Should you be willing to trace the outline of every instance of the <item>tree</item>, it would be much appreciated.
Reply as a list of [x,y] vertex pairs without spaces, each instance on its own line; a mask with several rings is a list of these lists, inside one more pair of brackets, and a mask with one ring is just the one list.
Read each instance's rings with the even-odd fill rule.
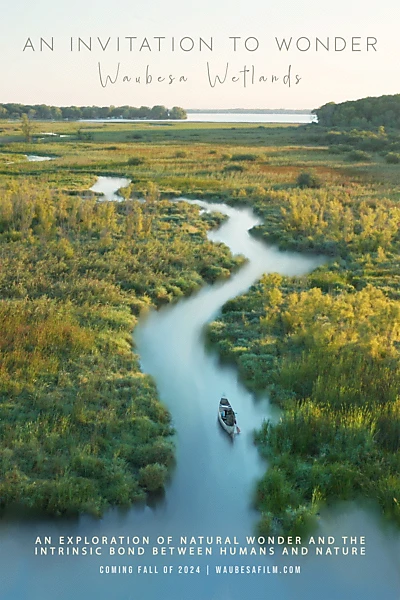
[[[400,94],[365,98],[354,101],[349,101],[336,104],[331,102],[313,111],[317,115],[319,124],[325,127],[330,127],[334,126],[343,127],[354,127],[359,128],[363,127],[372,128],[384,127],[397,128],[400,126]],[[379,134],[384,135],[384,129],[380,129]]]
[[149,117],[149,118],[159,120],[164,119],[168,119],[168,111],[166,107],[162,105],[156,105],[150,110]]
[[21,128],[24,136],[27,142],[31,142],[32,138],[33,130],[33,126],[27,114],[25,112],[22,116],[21,121]]
[[187,119],[187,115],[185,110],[184,109],[180,107],[174,106],[170,111],[169,115],[170,119],[182,120]]

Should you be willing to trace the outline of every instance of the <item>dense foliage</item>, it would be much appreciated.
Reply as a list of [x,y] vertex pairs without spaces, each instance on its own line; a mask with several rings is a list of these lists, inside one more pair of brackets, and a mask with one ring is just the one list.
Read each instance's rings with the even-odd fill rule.
[[[10,323],[19,343],[15,346],[8,328],[3,356],[8,369],[18,368],[24,375],[28,391],[22,391],[5,371],[1,376],[5,386],[17,386],[7,393],[8,436],[17,423],[20,402],[23,407],[21,422],[38,423],[41,415],[75,415],[70,407],[76,397],[84,399],[75,412],[83,411],[84,425],[60,428],[62,453],[57,455],[58,444],[43,447],[41,462],[33,463],[26,448],[20,455],[15,437],[4,450],[3,469],[17,475],[8,481],[9,502],[16,498],[29,503],[36,475],[44,496],[57,488],[50,482],[69,482],[62,470],[73,452],[64,445],[73,433],[71,447],[78,447],[90,434],[98,444],[94,448],[108,475],[103,479],[85,475],[95,487],[95,500],[77,508],[94,510],[113,500],[113,487],[121,492],[116,501],[123,501],[123,481],[140,495],[159,486],[172,459],[162,410],[156,419],[151,411],[160,409],[150,380],[140,374],[129,347],[130,333],[140,306],[169,300],[191,290],[202,281],[229,273],[233,265],[223,248],[213,248],[205,242],[205,216],[199,221],[195,208],[155,201],[154,181],[164,196],[183,195],[214,198],[253,206],[265,223],[254,232],[287,248],[322,252],[330,257],[328,263],[303,279],[284,279],[270,274],[246,295],[227,304],[221,319],[212,326],[211,334],[222,354],[235,360],[250,386],[270,389],[272,397],[285,409],[279,424],[266,423],[256,440],[271,466],[257,488],[256,501],[262,512],[262,531],[296,531],[313,519],[322,502],[362,495],[378,500],[386,514],[399,521],[399,467],[398,348],[399,259],[400,135],[392,129],[337,131],[320,127],[275,127],[258,124],[128,123],[45,123],[40,130],[53,133],[33,143],[21,143],[21,123],[0,123],[0,184],[4,189],[0,221],[2,260],[7,259],[0,289],[5,301],[20,317]],[[78,196],[93,184],[98,174],[125,175],[134,183],[120,193],[128,200],[110,207],[89,197],[83,203]],[[104,424],[107,406],[125,441],[121,451],[125,467],[117,488],[110,478],[117,444],[107,432],[107,447],[99,444],[105,429],[95,430],[95,411]],[[162,448],[161,455],[146,441],[132,440],[130,425],[119,423],[119,406],[128,413],[135,397],[135,415],[153,432]],[[27,163],[28,153],[53,156],[51,161]],[[60,493],[48,510],[63,511],[70,500],[59,503]],[[154,201],[141,205],[133,197],[152,196]],[[129,382],[106,389],[106,382],[121,380]],[[34,450],[45,442],[32,435]],[[52,333],[59,328],[62,347]],[[81,477],[74,461],[72,477]],[[42,322],[45,335],[32,325]],[[133,459],[126,448],[136,448]],[[34,353],[39,338],[41,353]]]
[[261,529],[263,533],[280,532],[298,532],[311,523],[323,500],[350,499],[359,494],[376,499],[386,513],[400,522],[400,512],[397,500],[400,492],[400,403],[398,393],[400,382],[399,344],[400,340],[400,305],[398,301],[388,299],[382,291],[370,285],[358,291],[353,290],[324,293],[316,284],[316,274],[302,281],[283,279],[276,274],[265,277],[245,295],[225,305],[222,318],[211,325],[210,335],[224,355],[235,359],[242,374],[251,385],[257,388],[269,387],[273,399],[286,410],[278,425],[266,422],[256,438],[261,451],[269,460],[270,468],[257,486],[256,503],[262,513]]
[[[339,254],[351,261],[365,252],[377,252],[379,248],[384,251],[391,250],[393,244],[399,241],[398,227],[400,220],[400,208],[397,202],[389,198],[371,199],[362,195],[358,198],[354,190],[333,186],[321,189],[306,188],[292,189],[290,194],[282,190],[270,191],[264,200],[255,202],[261,213],[270,216],[269,221],[257,229],[267,240],[278,240],[282,248],[291,248],[316,251],[328,254]],[[275,207],[275,215],[271,212]]]
[[65,107],[51,106],[43,104],[39,105],[26,105],[11,103],[7,104],[0,104],[0,119],[20,119],[25,113],[30,119],[43,120],[60,120],[64,119],[68,120],[91,119],[115,119],[119,118],[130,119],[187,119],[186,112],[180,107],[175,107],[169,109],[161,105],[156,105],[151,108],[144,106],[139,107],[123,106],[118,107],[112,106],[101,107],[93,106],[84,106],[80,107],[74,106]]
[[0,326],[1,330],[0,349],[0,501],[3,506],[16,503],[56,514],[86,511],[98,514],[109,504],[128,504],[163,486],[174,457],[169,413],[158,401],[153,380],[140,372],[137,356],[132,352],[132,330],[142,309],[170,301],[194,290],[204,282],[228,275],[237,262],[229,257],[226,247],[207,242],[205,235],[208,227],[219,222],[218,217],[199,217],[197,207],[158,200],[154,187],[149,191],[145,205],[133,200],[113,203],[51,193],[40,186],[20,182],[3,186],[0,197]]
[[255,389],[269,389],[273,400],[285,410],[279,424],[266,423],[256,437],[261,452],[268,458],[269,468],[257,488],[256,503],[262,513],[260,528],[264,534],[274,532],[299,532],[311,525],[322,503],[340,499],[351,499],[359,495],[375,499],[386,514],[400,523],[400,458],[400,298],[399,294],[400,212],[397,202],[388,197],[368,197],[368,187],[360,186],[344,187],[304,188],[298,180],[299,189],[269,191],[264,198],[253,201],[266,222],[256,229],[261,236],[278,241],[282,247],[322,251],[337,258],[302,279],[283,278],[275,274],[266,276],[246,294],[225,304],[221,318],[210,326],[209,333],[222,355],[235,361],[248,384]]
[[390,128],[400,128],[400,94],[395,95],[388,95],[377,97],[369,97],[354,101],[348,101],[337,104],[333,102],[328,103],[312,112],[317,115],[319,125],[327,127],[352,127],[359,128],[384,126]]

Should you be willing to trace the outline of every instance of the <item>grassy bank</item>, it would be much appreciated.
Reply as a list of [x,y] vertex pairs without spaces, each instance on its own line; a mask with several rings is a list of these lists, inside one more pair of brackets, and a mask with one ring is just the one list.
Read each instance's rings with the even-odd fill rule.
[[[290,188],[268,190],[263,198],[255,198],[252,202],[265,221],[257,230],[257,234],[286,248],[326,253],[328,263],[305,278],[284,278],[274,274],[265,277],[246,294],[226,304],[219,319],[210,326],[209,335],[223,356],[235,362],[248,385],[255,389],[269,389],[272,399],[284,409],[279,424],[266,423],[254,438],[270,467],[256,489],[255,502],[261,513],[260,529],[262,533],[300,533],[313,526],[322,504],[361,496],[376,500],[386,516],[400,524],[399,496],[400,492],[400,413],[399,392],[400,377],[399,228],[398,186],[392,184],[398,173],[387,179],[387,163],[381,164],[378,156],[373,167],[364,166],[356,175],[349,170],[341,182],[339,170],[330,182],[314,167],[311,187],[303,186],[300,176]],[[332,165],[327,154],[326,167]]]
[[342,499],[352,499],[360,495],[375,499],[386,514],[400,523],[400,514],[397,500],[399,493],[400,404],[398,394],[400,380],[399,349],[400,335],[400,307],[398,301],[388,298],[382,291],[371,285],[359,290],[322,291],[313,275],[299,280],[270,275],[265,277],[245,295],[225,305],[222,317],[211,325],[209,333],[223,355],[235,361],[242,375],[252,388],[270,390],[272,400],[279,403],[285,412],[277,425],[266,422],[255,438],[262,454],[268,459],[269,468],[257,488],[256,503],[262,514],[260,528],[263,533],[301,532],[312,523],[322,503]]
[[[0,276],[4,336],[1,378],[4,444],[2,451],[2,503],[21,502],[54,512],[89,510],[97,513],[110,503],[126,503],[163,484],[173,459],[169,415],[159,405],[152,382],[140,373],[130,347],[130,334],[141,308],[165,302],[189,293],[204,281],[227,275],[235,264],[223,247],[210,245],[204,236],[211,217],[199,218],[197,208],[158,200],[156,193],[216,198],[253,206],[265,221],[254,233],[285,248],[324,253],[331,260],[308,277],[292,279],[269,275],[243,296],[226,304],[221,318],[211,326],[210,334],[222,354],[235,361],[250,387],[270,389],[273,399],[285,409],[279,424],[266,424],[257,435],[257,444],[271,465],[256,492],[263,533],[299,531],[312,522],[322,503],[362,495],[376,499],[386,514],[399,522],[399,406],[397,396],[399,373],[399,219],[400,173],[396,159],[400,145],[398,132],[331,131],[317,127],[176,123],[34,123],[39,132],[56,134],[27,145],[16,122],[0,124],[0,221],[2,262],[5,266]],[[130,177],[132,185],[123,192],[127,200],[117,205],[79,199],[101,173]],[[45,163],[28,163],[26,153],[55,157]],[[142,206],[135,199],[145,195],[151,200]]]
[[220,221],[217,216],[200,217],[198,207],[156,200],[152,194],[143,205],[136,202],[106,203],[53,193],[27,181],[6,185],[1,197],[0,212],[0,324],[0,433],[2,441],[0,452],[0,501],[2,506],[17,504],[55,514],[85,512],[99,514],[109,505],[131,503],[162,487],[175,460],[169,412],[159,403],[153,380],[141,373],[132,346],[132,332],[140,311],[152,306],[158,306],[190,293],[203,284],[228,275],[237,263],[224,247],[206,241],[206,230]]

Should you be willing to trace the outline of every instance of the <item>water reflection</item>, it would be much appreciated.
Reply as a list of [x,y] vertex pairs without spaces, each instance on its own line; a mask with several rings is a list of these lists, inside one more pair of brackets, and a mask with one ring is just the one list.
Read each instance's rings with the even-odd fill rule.
[[[203,210],[217,210],[231,217],[218,230],[210,233],[210,240],[227,243],[234,253],[243,253],[250,260],[228,280],[204,288],[195,295],[157,312],[152,311],[140,320],[134,338],[144,371],[154,376],[161,399],[170,408],[177,432],[177,464],[166,493],[127,510],[112,509],[100,521],[86,516],[73,520],[2,518],[0,525],[0,563],[3,576],[1,597],[7,600],[42,600],[56,596],[61,600],[107,599],[111,598],[157,600],[161,597],[172,600],[237,600],[248,597],[258,600],[273,597],[284,600],[337,599],[399,600],[399,534],[390,526],[384,527],[379,517],[370,509],[353,505],[342,505],[321,515],[319,535],[365,536],[367,541],[366,557],[316,556],[310,553],[305,556],[283,557],[277,552],[274,556],[245,556],[221,554],[219,546],[214,546],[212,556],[170,554],[171,545],[178,547],[180,536],[207,536],[236,537],[241,541],[253,533],[258,516],[252,505],[253,484],[266,468],[253,443],[253,430],[259,426],[264,418],[274,414],[265,396],[257,399],[240,383],[234,366],[222,363],[214,352],[206,348],[203,337],[204,325],[213,318],[227,300],[243,292],[265,272],[277,271],[289,275],[301,275],[322,263],[323,258],[280,251],[251,237],[247,231],[259,222],[250,209],[229,207],[223,204],[213,205],[200,201]],[[48,534],[54,541],[60,536],[150,536],[153,541],[160,536],[174,538],[165,556],[147,553],[143,556],[73,556],[35,557],[33,551],[34,539]],[[216,418],[219,398],[223,392],[227,395],[238,414],[238,422],[242,432],[234,441],[221,430]],[[301,574],[222,575],[214,572],[219,565],[276,567],[301,566]],[[134,566],[134,574],[100,575],[100,566]],[[159,572],[145,575],[135,573],[138,564],[157,568]],[[181,565],[199,567],[200,573],[187,574],[177,572]],[[162,574],[164,565],[173,569],[172,574]],[[119,179],[114,186],[114,192],[121,184]]]
[[118,194],[118,190],[127,186],[130,184],[130,180],[127,178],[120,178],[114,177],[100,176],[96,182],[90,189],[92,191],[96,193],[102,194],[102,199],[112,201],[120,201],[124,199]]
[[42,162],[46,161],[55,160],[56,157],[45,156],[33,155],[26,155],[29,162]]

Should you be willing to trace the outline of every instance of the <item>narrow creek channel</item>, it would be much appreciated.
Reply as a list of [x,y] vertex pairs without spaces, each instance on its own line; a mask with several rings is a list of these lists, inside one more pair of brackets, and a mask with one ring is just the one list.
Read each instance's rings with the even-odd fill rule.
[[[306,556],[282,557],[278,544],[274,556],[240,556],[238,549],[254,531],[258,516],[251,504],[254,485],[265,469],[252,440],[253,430],[274,413],[266,397],[256,399],[239,381],[236,369],[230,365],[221,365],[215,352],[207,350],[204,341],[204,326],[217,315],[225,301],[247,290],[263,273],[274,272],[289,275],[300,275],[308,272],[323,262],[324,258],[281,251],[252,237],[248,230],[260,221],[250,209],[191,200],[207,211],[216,210],[230,217],[218,230],[209,233],[210,240],[226,243],[234,254],[242,253],[249,261],[228,280],[203,288],[191,297],[157,311],[151,311],[139,321],[133,337],[143,370],[154,377],[160,397],[170,410],[176,430],[177,463],[164,496],[154,499],[145,506],[135,506],[128,510],[112,509],[100,520],[85,516],[72,520],[21,520],[17,514],[0,520],[0,559],[4,576],[0,598],[7,600],[41,600],[55,596],[60,600],[119,599],[214,600],[264,599],[270,596],[282,600],[304,600],[317,597],[322,600],[363,599],[398,600],[400,589],[399,551],[400,537],[394,528],[383,523],[373,510],[345,504],[322,515],[317,535],[334,536],[339,547],[341,536],[365,536],[367,543],[366,556],[316,556],[311,552]],[[148,547],[143,556],[95,556],[34,557],[34,538],[38,536],[51,536],[55,540],[60,536],[150,536],[152,543],[160,536],[173,539],[164,556],[152,555]],[[238,539],[237,554],[220,555],[220,547],[214,543],[212,556],[201,555],[179,556],[176,551],[181,536],[229,537],[235,550],[234,538]],[[217,403],[222,392],[227,395],[236,411],[241,433],[232,441],[217,423]],[[271,572],[256,574],[215,574],[218,564],[236,567],[269,566]],[[99,574],[100,566],[131,566],[133,574]],[[301,574],[272,573],[274,565],[281,571],[286,567],[301,566]],[[199,568],[200,573],[179,573],[179,566]],[[151,567],[152,574],[137,574],[137,565]],[[104,190],[109,194],[116,192],[109,179]],[[163,566],[174,569],[172,574],[163,574]]]

